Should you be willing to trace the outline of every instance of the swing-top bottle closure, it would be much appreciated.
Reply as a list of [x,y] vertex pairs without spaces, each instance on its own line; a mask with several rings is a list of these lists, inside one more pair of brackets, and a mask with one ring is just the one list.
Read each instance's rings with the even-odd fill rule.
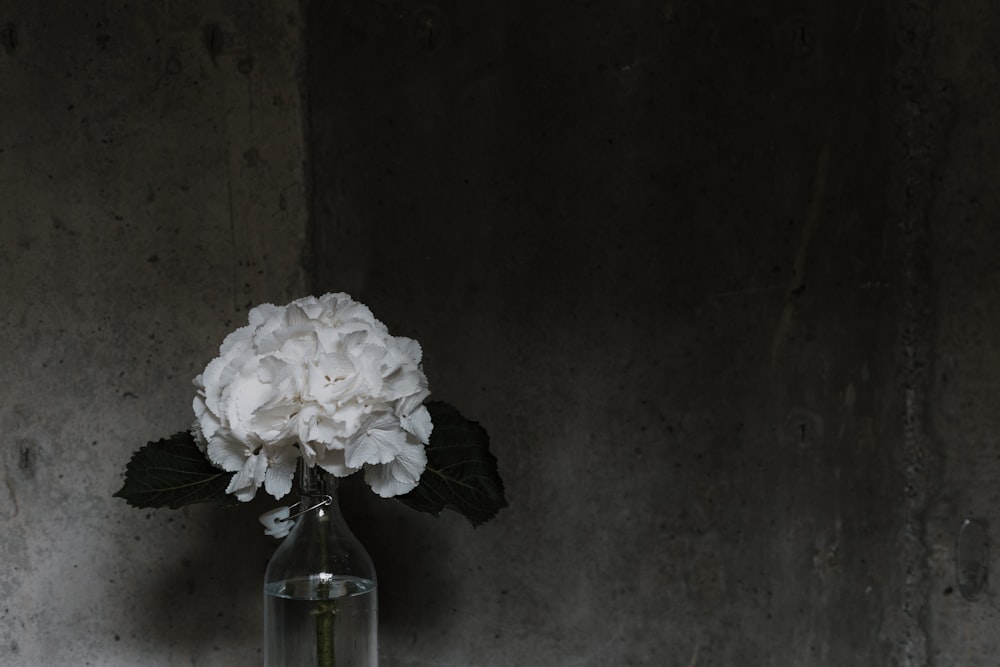
[[333,497],[327,494],[319,496],[320,500],[310,507],[292,514],[291,510],[299,506],[302,502],[287,506],[279,506],[260,515],[259,520],[265,528],[264,533],[279,540],[287,536],[294,526],[296,518],[310,512],[333,503]]

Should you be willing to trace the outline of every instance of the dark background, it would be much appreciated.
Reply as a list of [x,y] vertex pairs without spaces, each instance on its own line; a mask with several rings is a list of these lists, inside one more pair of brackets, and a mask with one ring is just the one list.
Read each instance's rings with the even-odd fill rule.
[[511,507],[475,531],[460,516],[425,517],[347,485],[348,515],[380,570],[382,665],[983,666],[995,663],[997,607],[991,586],[967,597],[959,591],[956,540],[966,519],[995,535],[1000,336],[997,332],[1000,9],[991,2],[515,2],[93,3],[47,1],[27,8],[0,0],[0,226],[1,360],[9,378],[2,400],[5,539],[1,663],[109,665],[248,664],[258,659],[260,576],[274,544],[259,534],[251,511],[136,512],[109,497],[134,446],[186,426],[193,378],[256,302],[343,290],[370,305],[394,332],[420,340],[434,397],[454,403],[489,430]]

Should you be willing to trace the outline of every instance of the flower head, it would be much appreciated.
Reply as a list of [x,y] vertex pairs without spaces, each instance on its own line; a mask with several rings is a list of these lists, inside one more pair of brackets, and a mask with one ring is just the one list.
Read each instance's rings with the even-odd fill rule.
[[383,498],[406,493],[415,487],[426,465],[425,448],[433,426],[424,402],[430,392],[421,366],[422,350],[413,339],[392,336],[365,305],[342,293],[300,299],[282,307],[266,304],[250,310],[247,324],[226,336],[218,355],[194,381],[198,391],[193,404],[198,435],[211,462],[234,474],[227,490],[245,502],[253,498],[259,486],[278,499],[289,492],[298,457],[341,477],[364,469],[366,482]]

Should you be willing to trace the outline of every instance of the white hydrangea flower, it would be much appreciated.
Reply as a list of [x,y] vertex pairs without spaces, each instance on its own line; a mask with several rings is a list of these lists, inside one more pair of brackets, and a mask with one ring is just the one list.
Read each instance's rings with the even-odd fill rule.
[[227,490],[243,502],[252,499],[261,485],[277,499],[289,492],[299,456],[341,478],[363,469],[367,483],[383,498],[405,493],[415,487],[426,465],[425,450],[433,425],[423,401],[429,396],[427,381],[421,367],[422,351],[416,340],[392,336],[364,305],[343,293],[301,298],[283,307],[266,304],[250,310],[248,324],[226,336],[218,355],[194,381],[198,391],[193,403],[197,436],[211,462],[234,474]]

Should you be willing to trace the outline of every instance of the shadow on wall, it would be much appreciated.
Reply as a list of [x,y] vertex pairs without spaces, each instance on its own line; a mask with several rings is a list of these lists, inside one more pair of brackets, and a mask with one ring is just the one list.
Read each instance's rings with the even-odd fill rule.
[[[180,538],[164,545],[164,553],[149,563],[140,581],[126,581],[121,584],[137,596],[139,603],[134,605],[134,627],[147,628],[148,649],[159,655],[189,654],[193,660],[221,650],[231,651],[234,638],[250,636],[262,637],[262,633],[246,629],[262,630],[262,590],[264,569],[278,542],[264,535],[256,517],[274,504],[273,499],[258,499],[246,505],[227,507],[204,505],[174,510],[157,510],[144,522],[147,530],[163,532],[174,529],[169,524],[180,525]],[[259,653],[261,646],[245,647],[248,653]],[[135,510],[148,515],[149,510]]]
[[[136,627],[145,629],[143,640],[155,654],[206,656],[231,646],[233,637],[246,635],[246,628],[262,628],[262,586],[266,566],[280,542],[264,535],[258,515],[278,505],[295,503],[294,495],[278,501],[262,493],[251,503],[228,507],[204,505],[175,510],[134,510],[143,530],[176,534],[146,566],[134,569],[136,579],[120,581],[124,590],[134,591],[136,598],[132,606]],[[395,500],[376,497],[358,474],[341,482],[340,497],[345,518],[374,561],[379,580],[380,631],[390,635],[414,636],[439,630],[452,620],[460,576],[449,569],[455,530],[448,530],[451,521],[414,511]]]
[[343,513],[351,529],[367,549],[375,564],[379,585],[379,614],[380,632],[388,635],[405,633],[415,636],[448,626],[454,611],[457,587],[462,577],[449,569],[456,531],[448,529],[447,511],[437,518],[411,509],[395,499],[382,499],[372,493],[359,474],[342,481],[340,495]]

